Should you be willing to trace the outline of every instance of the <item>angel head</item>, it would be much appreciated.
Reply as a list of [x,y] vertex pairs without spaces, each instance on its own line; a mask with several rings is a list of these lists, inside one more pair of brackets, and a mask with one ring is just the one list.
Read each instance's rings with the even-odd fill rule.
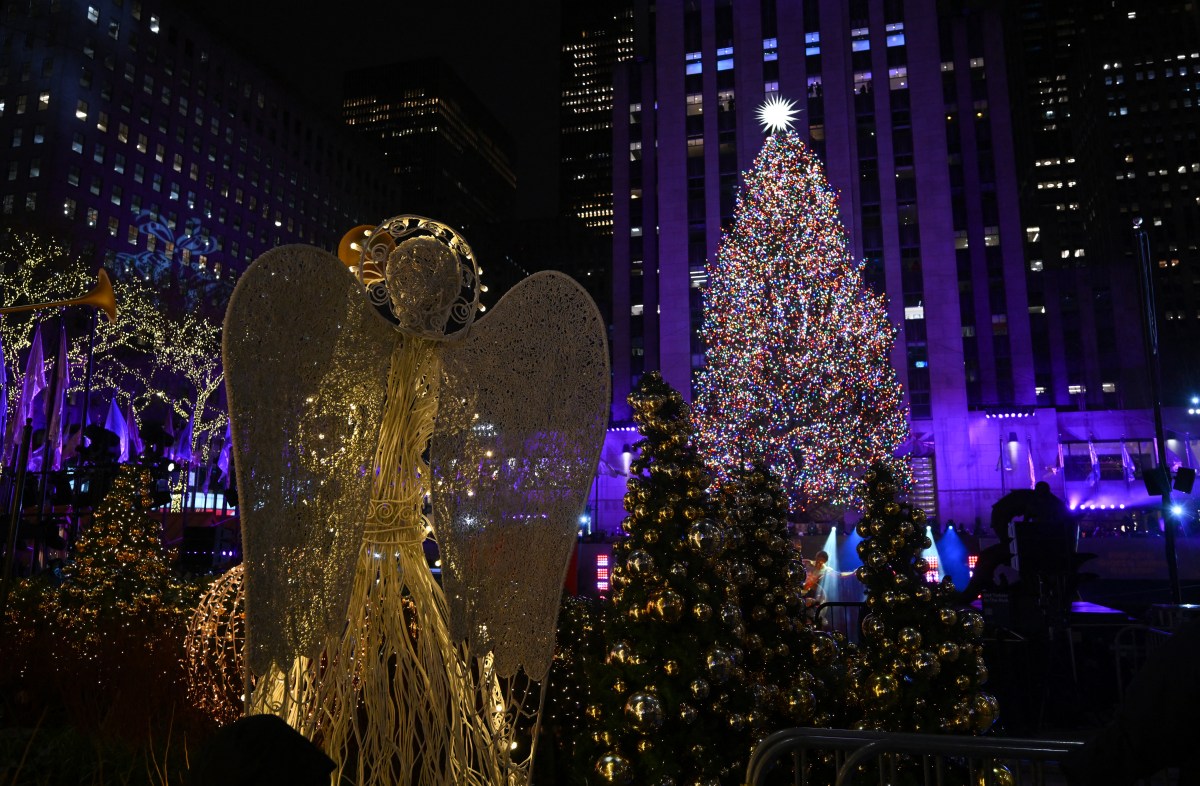
[[357,266],[357,272],[374,305],[404,333],[429,339],[460,338],[471,325],[477,312],[484,311],[479,297],[487,288],[480,283],[480,270],[466,241],[454,230],[442,223],[418,216],[402,215],[387,220],[372,231],[362,232],[361,251]]

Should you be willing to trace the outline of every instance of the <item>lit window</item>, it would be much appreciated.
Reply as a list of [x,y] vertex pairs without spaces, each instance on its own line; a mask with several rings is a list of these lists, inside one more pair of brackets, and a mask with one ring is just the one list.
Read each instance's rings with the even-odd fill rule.
[[1111,382],[1102,382],[1102,392],[1107,393],[1116,393],[1116,384]]
[[904,312],[904,320],[924,320],[924,312],[923,305],[919,305],[914,307],[905,307]]
[[155,34],[159,33],[160,29],[160,24],[159,19],[156,15],[151,15],[149,25],[150,31]]
[[631,308],[631,316],[642,316],[644,311],[644,304],[634,304]]
[[87,13],[87,17],[89,22],[96,23],[98,22],[99,12],[97,8],[93,6],[88,6]]
[[39,105],[38,107],[39,111],[48,109],[50,101],[50,92],[41,92],[39,96]]
[[1039,259],[1034,259],[1030,261],[1029,267],[1032,272],[1039,272],[1043,271],[1044,267],[1043,260]]
[[88,103],[80,98],[77,102],[76,115],[77,119],[82,120],[86,120],[88,115]]
[[1073,395],[1077,395],[1086,393],[1086,386],[1077,384],[1068,385],[1068,390],[1069,394]]

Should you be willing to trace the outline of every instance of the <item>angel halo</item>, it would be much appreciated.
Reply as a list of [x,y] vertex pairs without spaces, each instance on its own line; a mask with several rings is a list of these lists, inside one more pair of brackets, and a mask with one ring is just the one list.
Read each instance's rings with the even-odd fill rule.
[[[246,664],[255,686],[247,711],[276,713],[323,747],[339,763],[338,777],[362,784],[520,784],[528,777],[538,719],[538,686],[549,668],[557,606],[580,511],[595,467],[607,417],[609,375],[604,323],[587,293],[564,274],[540,272],[519,283],[482,318],[480,270],[462,236],[444,224],[417,216],[396,216],[363,236],[356,265],[315,248],[288,245],[265,253],[241,277],[226,314],[224,354],[242,518],[246,573]],[[443,563],[440,587],[430,572],[423,543],[434,534]]]

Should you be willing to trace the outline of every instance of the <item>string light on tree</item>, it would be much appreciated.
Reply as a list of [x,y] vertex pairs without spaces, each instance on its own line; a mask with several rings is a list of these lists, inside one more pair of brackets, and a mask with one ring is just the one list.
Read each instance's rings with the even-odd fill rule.
[[697,383],[696,415],[701,446],[711,467],[738,468],[757,461],[781,478],[794,511],[824,504],[856,505],[862,502],[857,474],[876,461],[886,462],[904,486],[908,477],[907,464],[891,455],[909,433],[901,389],[890,361],[895,331],[887,319],[883,298],[864,285],[862,263],[852,258],[847,235],[838,218],[836,192],[827,182],[820,161],[793,131],[779,131],[768,137],[739,194],[734,225],[724,234],[717,257],[709,263],[702,332],[707,345],[706,364]]

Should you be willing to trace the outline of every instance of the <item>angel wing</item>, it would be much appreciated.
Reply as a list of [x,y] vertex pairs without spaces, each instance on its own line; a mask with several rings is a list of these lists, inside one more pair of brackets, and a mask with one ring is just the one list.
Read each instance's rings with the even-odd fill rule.
[[299,656],[315,657],[327,636],[344,627],[348,591],[362,537],[371,486],[373,460],[383,412],[390,355],[399,334],[370,308],[357,281],[338,258],[316,248],[294,245],[272,249],[257,259],[241,277],[230,301],[224,325],[223,353],[240,507],[246,577],[246,660],[251,673],[265,674],[273,663],[285,670]]
[[477,322],[464,340],[444,346],[442,389],[431,448],[433,523],[442,552],[443,584],[448,604],[450,633],[455,641],[466,640],[473,654],[493,653],[493,668],[500,677],[512,676],[521,667],[534,682],[543,680],[551,662],[558,602],[581,512],[597,462],[607,420],[610,377],[605,325],[592,299],[577,283],[559,272],[541,272],[526,279],[509,291],[489,314]]

